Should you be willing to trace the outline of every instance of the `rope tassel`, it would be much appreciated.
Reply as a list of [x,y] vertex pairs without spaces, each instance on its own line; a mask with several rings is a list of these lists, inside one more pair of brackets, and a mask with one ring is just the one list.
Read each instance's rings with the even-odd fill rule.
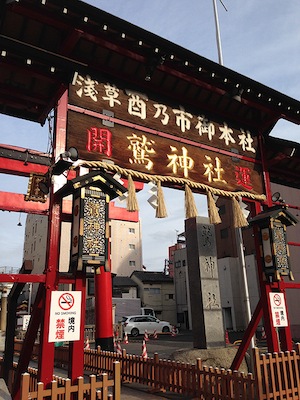
[[209,214],[210,224],[214,224],[214,225],[218,224],[222,222],[219,215],[218,210],[215,203],[211,193],[209,190],[207,193],[207,197]]
[[162,181],[158,180],[157,185],[157,205],[156,214],[156,218],[164,218],[168,216],[164,200],[163,192],[161,186],[161,182]]
[[131,175],[129,173],[128,178],[128,190],[127,207],[127,211],[133,212],[135,211],[139,211],[139,208],[135,190],[135,186]]
[[248,222],[244,215],[240,206],[237,200],[233,197],[232,199],[233,203],[234,224],[234,227],[237,228],[241,228],[247,226],[248,226]]
[[198,216],[198,212],[195,204],[194,197],[192,191],[188,185],[186,183],[185,186],[185,217],[188,218],[193,218]]

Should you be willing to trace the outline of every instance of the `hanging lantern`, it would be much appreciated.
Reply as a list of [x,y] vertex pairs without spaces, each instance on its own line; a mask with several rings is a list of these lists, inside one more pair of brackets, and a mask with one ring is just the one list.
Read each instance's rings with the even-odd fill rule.
[[90,264],[95,265],[105,265],[108,259],[107,255],[108,229],[108,208],[109,196],[104,193],[99,188],[90,186],[81,188],[75,192],[73,200],[73,225],[72,234],[71,257],[71,265],[78,270],[82,270],[84,265]]
[[271,277],[275,280],[280,280],[281,276],[289,276],[290,280],[294,280],[290,265],[289,249],[287,244],[286,231],[287,226],[295,225],[298,221],[292,214],[287,211],[285,206],[275,206],[259,214],[250,221],[250,224],[258,226],[260,245],[260,251],[263,270],[263,276],[265,280],[269,277]]
[[108,203],[112,199],[122,195],[128,190],[103,169],[95,170],[86,175],[75,178],[71,180],[58,191],[56,195],[64,197],[73,193],[73,212],[71,252],[71,270],[82,270],[84,266],[91,265],[95,266],[105,265],[105,270],[109,271],[108,254],[108,237],[109,233],[108,224]]

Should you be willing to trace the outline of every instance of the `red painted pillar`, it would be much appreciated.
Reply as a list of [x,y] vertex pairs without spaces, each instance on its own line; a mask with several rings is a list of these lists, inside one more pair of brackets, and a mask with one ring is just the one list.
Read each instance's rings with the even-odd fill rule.
[[267,204],[268,208],[273,206],[271,189],[270,180],[267,164],[267,160],[265,151],[265,147],[263,141],[264,140],[261,134],[258,137],[260,153],[261,153],[262,169],[265,188],[267,200]]
[[[46,387],[51,383],[53,377],[54,355],[55,348],[54,343],[49,343],[48,339],[49,335],[51,292],[58,289],[59,273],[58,267],[60,247],[61,225],[61,199],[54,194],[52,185],[50,192],[50,202],[48,228],[46,267],[45,271],[46,275],[44,303],[44,316],[41,328],[41,340],[39,354],[39,361],[38,365],[39,375],[39,381],[43,382]],[[66,144],[67,110],[68,94],[66,90],[58,102],[56,113],[56,126],[54,140],[54,156],[55,158],[65,150]]]
[[[258,227],[254,225],[254,236],[256,253],[256,257],[258,273],[260,288],[261,299],[263,311],[264,322],[267,339],[268,352],[279,352],[279,345],[276,330],[273,326],[271,319],[272,317],[269,296],[270,291],[271,293],[270,282],[268,281],[263,281],[263,272],[261,258],[260,254],[261,254],[259,239]],[[255,202],[255,215],[259,214],[261,211],[261,205],[259,202]]]
[[69,347],[69,357],[68,372],[68,376],[71,380],[73,385],[77,383],[77,379],[79,376],[83,376],[84,368],[84,346],[85,316],[86,292],[86,275],[85,270],[81,271],[77,271],[75,275],[75,291],[81,291],[81,315],[80,334],[80,338],[78,341],[70,342]]
[[[286,309],[286,310],[288,326],[286,327],[279,328],[279,335],[281,346],[281,350],[284,351],[292,351],[293,349],[292,337],[291,332],[289,319],[287,307]],[[286,296],[285,289],[285,284],[283,278],[281,278],[281,280],[278,284],[279,290],[284,296],[285,305],[287,306]]]
[[38,377],[40,382],[43,382],[46,388],[50,384],[53,378],[54,354],[55,348],[53,343],[49,343],[48,339],[49,335],[50,310],[51,296],[51,292],[58,289],[58,266],[60,242],[61,212],[61,200],[52,194],[50,204],[49,220],[48,225],[48,247],[47,256],[48,264],[46,268],[46,276],[44,302],[44,314],[41,326],[41,338],[40,342],[38,367],[39,375]]
[[96,346],[101,346],[101,349],[107,351],[113,351],[113,331],[112,308],[112,288],[111,273],[110,271],[106,272],[104,266],[100,266],[95,273],[95,338]]

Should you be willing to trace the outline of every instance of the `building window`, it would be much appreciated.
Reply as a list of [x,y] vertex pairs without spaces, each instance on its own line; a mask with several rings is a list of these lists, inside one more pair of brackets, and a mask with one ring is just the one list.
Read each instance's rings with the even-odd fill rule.
[[228,228],[225,228],[223,229],[220,230],[221,239],[228,238]]
[[135,261],[129,261],[129,266],[131,267],[135,267],[136,263],[135,265]]
[[94,279],[88,279],[88,295],[90,296],[94,296],[95,294],[95,290]]
[[160,288],[150,288],[150,292],[148,293],[153,294],[160,294]]
[[135,233],[135,229],[133,228],[129,228],[129,233],[135,234],[133,233]]
[[181,266],[181,261],[179,260],[180,261],[176,261],[175,264],[175,268],[180,268]]
[[135,244],[129,244],[129,249],[134,250],[135,250]]
[[173,299],[174,299],[174,294],[166,294],[165,297],[166,300]]
[[113,288],[113,297],[120,298],[122,298],[122,290],[119,288]]
[[182,266],[185,267],[186,265],[186,260],[182,260]]

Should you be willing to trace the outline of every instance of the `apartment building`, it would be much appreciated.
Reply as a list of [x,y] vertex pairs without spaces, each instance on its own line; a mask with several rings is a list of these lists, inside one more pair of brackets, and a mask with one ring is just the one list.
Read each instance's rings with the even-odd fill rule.
[[[141,226],[138,212],[128,212],[124,207],[117,207],[113,201],[109,203],[109,232],[111,256],[111,272],[119,276],[129,276],[133,271],[142,269],[142,249]],[[40,274],[44,272],[46,261],[48,221],[48,217],[43,215],[38,215],[28,214],[26,221],[23,256],[23,260],[33,260],[33,273]],[[67,222],[63,222],[61,228],[60,256],[59,261],[59,272],[67,272],[69,269],[71,230],[71,223]],[[88,279],[87,290],[87,297],[91,292],[90,288],[93,284],[93,278]],[[34,284],[32,290],[33,299],[38,285]]]

